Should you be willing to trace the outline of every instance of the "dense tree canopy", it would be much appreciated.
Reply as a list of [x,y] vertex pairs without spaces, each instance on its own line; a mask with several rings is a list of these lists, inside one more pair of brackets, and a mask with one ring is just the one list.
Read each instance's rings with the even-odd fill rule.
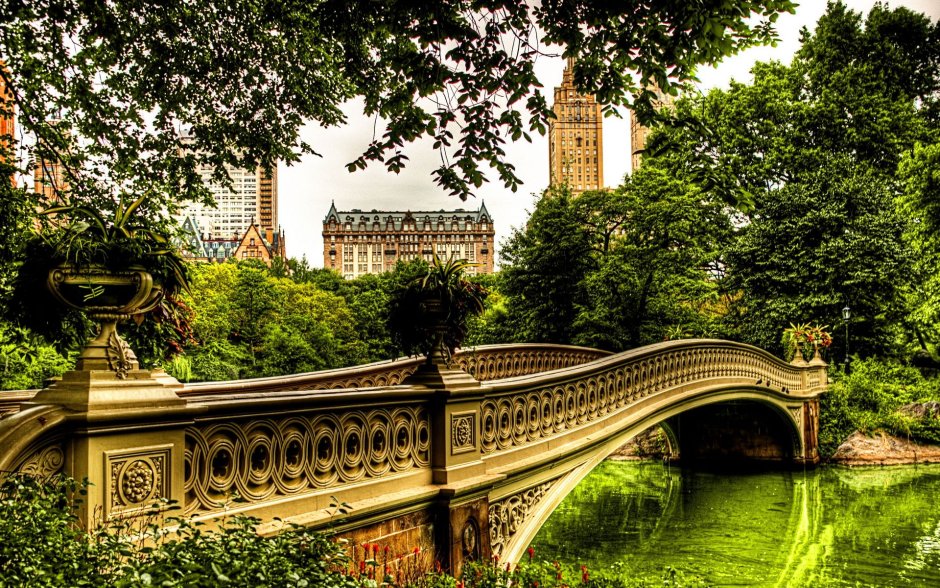
[[580,344],[613,350],[623,350],[673,337],[715,335],[713,307],[718,299],[718,245],[729,230],[729,219],[693,185],[651,159],[617,189],[570,196],[563,187],[548,190],[538,202],[527,225],[513,233],[503,248],[503,267],[499,283],[506,298],[506,317],[499,320],[513,327],[514,340]]
[[[929,155],[918,143],[932,144],[939,131],[935,111],[940,89],[940,25],[904,8],[890,9],[878,4],[865,17],[833,1],[813,32],[803,31],[801,47],[790,66],[775,62],[756,64],[752,83],[733,82],[730,88],[678,101],[675,121],[652,139],[650,152],[661,155],[678,172],[688,173],[704,191],[732,205],[737,233],[725,255],[730,282],[738,291],[728,319],[729,331],[749,342],[772,349],[779,347],[780,331],[791,322],[810,321],[832,327],[841,323],[840,308],[852,307],[853,350],[866,354],[885,352],[897,343],[898,326],[911,311],[903,298],[934,296],[920,286],[937,267],[913,263],[918,257],[910,247],[908,221],[931,212],[920,194],[930,200],[929,173],[924,171]],[[912,208],[898,209],[895,201],[905,184]],[[837,353],[844,349],[844,338],[836,338]],[[915,277],[914,265],[922,267]]]
[[490,165],[509,188],[519,184],[511,163],[505,160],[502,143],[544,130],[548,110],[534,73],[535,60],[547,50],[578,58],[576,83],[608,104],[629,104],[633,93],[645,113],[653,94],[638,91],[654,81],[666,90],[691,78],[698,64],[713,64],[732,52],[774,38],[771,25],[780,12],[795,9],[790,0],[739,0],[701,4],[676,0],[615,4],[579,0],[533,3],[498,0],[421,2],[202,0],[192,3],[157,0],[105,3],[71,0],[40,0],[33,2],[6,2],[0,14],[0,57],[8,66],[0,74],[11,92],[21,125],[37,139],[42,151],[64,162],[71,197],[151,193],[178,198],[203,198],[207,195],[193,168],[198,161],[212,163],[224,176],[223,163],[271,166],[280,161],[292,162],[318,148],[299,141],[299,129],[308,121],[332,126],[345,122],[341,104],[361,96],[366,114],[378,117],[385,126],[350,167],[354,169],[376,160],[395,172],[408,160],[402,148],[419,137],[432,137],[443,161],[434,174],[439,185],[462,197],[484,181],[479,163]]

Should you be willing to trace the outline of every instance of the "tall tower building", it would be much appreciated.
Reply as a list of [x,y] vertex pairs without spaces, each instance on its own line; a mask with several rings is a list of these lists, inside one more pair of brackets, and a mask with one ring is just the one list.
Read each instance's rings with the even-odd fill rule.
[[262,168],[258,168],[258,224],[267,239],[271,240],[278,231],[278,190],[277,186],[278,178],[276,165],[268,172]]
[[[13,154],[12,151],[15,139],[15,112],[13,99],[11,93],[8,89],[3,76],[0,76],[0,162],[6,156],[12,158]],[[0,61],[0,68],[7,74],[10,72],[2,61]],[[15,175],[11,174],[11,181],[15,187],[16,181]]]
[[232,183],[230,187],[213,180],[213,167],[203,166],[198,171],[216,202],[215,208],[196,203],[189,203],[180,213],[180,218],[191,217],[197,224],[203,236],[215,238],[228,238],[234,235],[242,236],[253,223],[257,225],[266,238],[272,239],[278,232],[277,221],[278,217],[277,178],[276,170],[272,169],[270,175],[261,168],[253,169],[245,169],[225,166]]
[[573,78],[574,59],[569,59],[563,74],[562,85],[555,88],[553,110],[556,117],[549,122],[549,149],[550,183],[554,185],[567,183],[575,195],[587,190],[595,190],[604,187],[603,172],[603,116],[601,106],[592,95],[582,94],[575,89]]
[[[631,112],[631,172],[636,171],[640,166],[642,162],[642,156],[645,149],[648,137],[650,133],[650,128],[640,123],[637,119],[635,112]],[[673,105],[673,100],[671,96],[663,92],[657,85],[652,88],[656,95],[653,105],[657,111],[667,107],[671,108]]]

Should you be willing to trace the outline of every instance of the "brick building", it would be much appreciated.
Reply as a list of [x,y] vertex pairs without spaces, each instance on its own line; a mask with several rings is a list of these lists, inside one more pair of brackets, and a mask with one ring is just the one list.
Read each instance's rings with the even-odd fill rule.
[[563,74],[563,84],[555,88],[553,110],[556,117],[549,122],[549,157],[550,183],[554,185],[567,183],[574,195],[587,190],[597,190],[604,187],[603,170],[603,115],[601,106],[592,95],[579,93],[574,85],[573,76],[574,59],[569,59]]
[[431,211],[387,211],[354,209],[340,212],[333,203],[323,221],[324,267],[336,270],[349,280],[365,274],[374,274],[392,270],[398,260],[422,259],[430,262],[434,255],[444,259],[454,257],[478,264],[468,269],[469,274],[492,273],[494,268],[494,236],[493,221],[484,204],[475,212],[462,209]]

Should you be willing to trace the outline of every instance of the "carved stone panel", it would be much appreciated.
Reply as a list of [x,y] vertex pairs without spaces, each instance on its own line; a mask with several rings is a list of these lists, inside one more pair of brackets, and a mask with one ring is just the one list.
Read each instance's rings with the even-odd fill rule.
[[61,473],[65,462],[65,451],[63,442],[56,442],[39,449],[35,451],[23,460],[18,466],[14,468],[18,472],[42,478],[46,478],[53,475]]
[[451,416],[451,454],[454,455],[462,453],[474,451],[476,447],[476,420],[474,411],[467,413],[456,413]]
[[109,451],[105,453],[105,471],[109,477],[105,502],[105,517],[134,515],[150,507],[161,498],[170,498],[170,473],[169,469],[172,445],[141,448],[132,450]]
[[491,551],[495,555],[500,555],[515,535],[529,519],[534,509],[557,481],[556,479],[541,484],[495,502],[490,503],[488,513]]

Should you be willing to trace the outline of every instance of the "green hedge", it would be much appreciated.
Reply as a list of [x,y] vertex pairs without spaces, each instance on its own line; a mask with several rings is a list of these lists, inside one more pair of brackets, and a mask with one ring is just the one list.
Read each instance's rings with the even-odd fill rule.
[[903,414],[898,410],[906,404],[933,401],[940,401],[940,379],[924,377],[918,369],[903,365],[895,361],[880,359],[857,359],[852,364],[852,372],[848,375],[838,372],[830,374],[834,381],[828,393],[820,398],[820,447],[824,456],[830,456],[842,442],[856,430],[868,433],[879,430],[925,443],[940,443],[940,420],[929,416],[917,418]]
[[493,562],[468,564],[459,579],[440,571],[438,564],[429,570],[419,564],[420,558],[401,559],[394,568],[379,562],[379,546],[373,546],[372,557],[357,547],[352,550],[355,560],[348,558],[345,545],[323,534],[296,528],[270,538],[257,535],[258,520],[237,515],[227,519],[221,527],[210,531],[185,519],[171,519],[166,529],[155,524],[156,518],[142,517],[89,532],[80,529],[75,511],[86,491],[86,485],[58,477],[42,480],[27,476],[9,475],[0,486],[0,587],[59,587],[114,586],[120,588],[157,586],[166,587],[213,587],[408,588],[559,588],[566,586],[589,588],[614,588],[703,586],[701,581],[668,569],[662,579],[627,579],[619,569],[596,575],[583,568],[537,561],[531,551],[526,562],[516,566]]

